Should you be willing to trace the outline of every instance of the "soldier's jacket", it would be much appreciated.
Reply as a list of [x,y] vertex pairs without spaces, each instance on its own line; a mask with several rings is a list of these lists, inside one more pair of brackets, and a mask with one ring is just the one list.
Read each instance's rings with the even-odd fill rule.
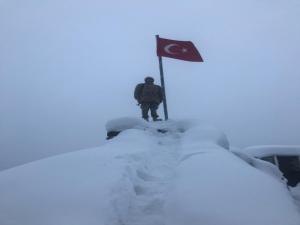
[[140,83],[142,84],[138,84],[135,89],[134,94],[135,99],[140,103],[149,103],[153,102],[158,103],[158,104],[162,102],[163,98],[162,88],[158,85],[145,83]]

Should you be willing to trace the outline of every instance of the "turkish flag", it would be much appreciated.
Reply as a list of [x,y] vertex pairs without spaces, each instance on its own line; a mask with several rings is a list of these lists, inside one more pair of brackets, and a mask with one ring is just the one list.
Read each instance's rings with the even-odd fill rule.
[[201,56],[196,48],[192,42],[188,41],[180,41],[161,38],[157,36],[157,55],[181,60],[199,62],[203,62],[203,60]]

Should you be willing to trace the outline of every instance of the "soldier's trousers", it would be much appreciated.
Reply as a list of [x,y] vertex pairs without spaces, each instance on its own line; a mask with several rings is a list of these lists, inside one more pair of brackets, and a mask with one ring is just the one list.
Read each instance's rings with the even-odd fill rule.
[[148,115],[149,109],[151,112],[151,116],[154,120],[158,118],[159,117],[157,113],[158,106],[159,104],[155,102],[150,102],[152,103],[141,103],[142,117],[147,120],[148,120],[149,116]]

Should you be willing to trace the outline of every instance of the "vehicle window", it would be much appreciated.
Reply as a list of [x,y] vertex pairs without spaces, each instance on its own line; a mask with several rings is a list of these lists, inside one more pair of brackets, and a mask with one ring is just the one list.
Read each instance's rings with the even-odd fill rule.
[[279,165],[279,169],[283,172],[284,176],[286,177],[288,181],[288,185],[292,186],[296,186],[300,181],[300,163],[299,156],[277,156]]
[[265,161],[267,161],[275,165],[275,161],[274,156],[269,156],[265,157],[260,158]]

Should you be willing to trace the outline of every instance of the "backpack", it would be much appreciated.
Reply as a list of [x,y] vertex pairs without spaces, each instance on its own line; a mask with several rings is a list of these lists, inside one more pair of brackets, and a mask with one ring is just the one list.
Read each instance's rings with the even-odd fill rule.
[[142,94],[144,86],[144,83],[141,83],[137,85],[134,92],[134,98],[138,101],[140,101]]

